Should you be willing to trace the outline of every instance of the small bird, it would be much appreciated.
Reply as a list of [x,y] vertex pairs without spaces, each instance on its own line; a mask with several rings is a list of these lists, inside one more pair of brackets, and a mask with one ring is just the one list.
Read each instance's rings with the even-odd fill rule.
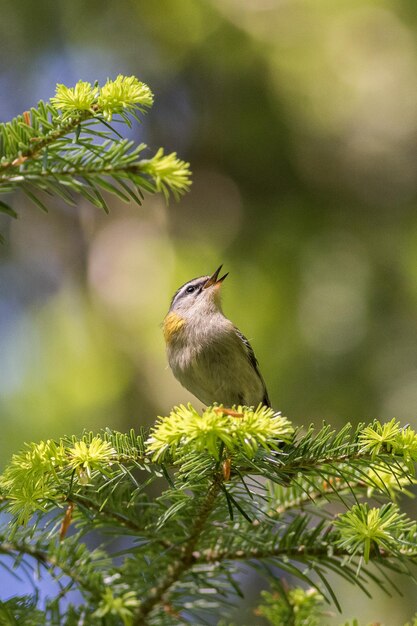
[[203,276],[189,281],[179,288],[173,296],[169,311],[163,322],[163,328],[167,349],[168,361],[174,375],[180,383],[207,406],[217,402],[229,408],[235,405],[256,406],[260,403],[270,406],[267,390],[253,350],[249,342],[231,321],[223,315],[221,304],[221,286],[227,275],[219,276],[222,265],[210,276]]

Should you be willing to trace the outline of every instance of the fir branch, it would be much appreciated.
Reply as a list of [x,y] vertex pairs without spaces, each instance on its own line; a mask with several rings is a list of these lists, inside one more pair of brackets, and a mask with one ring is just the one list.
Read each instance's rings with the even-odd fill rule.
[[[131,118],[138,119],[153,103],[153,95],[149,87],[133,76],[127,77],[119,75],[115,80],[109,80],[101,87],[80,81],[72,88],[57,84],[56,96],[47,103],[42,102],[11,121],[0,125],[0,193],[10,193],[20,189],[42,210],[47,210],[41,193],[57,196],[73,207],[76,203],[76,195],[80,194],[93,204],[108,212],[107,202],[101,194],[100,189],[117,196],[125,202],[134,201],[141,205],[143,192],[156,193],[162,192],[167,200],[171,194],[177,199],[188,190],[191,183],[189,164],[177,157],[176,153],[165,155],[163,149],[159,148],[153,157],[145,159],[139,157],[148,147],[142,143],[135,147],[133,142],[125,140],[109,123],[115,116],[119,122],[131,126]],[[16,218],[18,213],[7,203],[0,201],[0,212]]]
[[[158,536],[155,532],[153,528],[147,528],[146,523],[140,522],[137,518],[133,519],[127,516],[125,512],[118,511],[105,504],[99,502],[95,502],[92,498],[80,493],[72,493],[68,498],[68,504],[73,504],[94,512],[98,519],[102,521],[103,525],[121,527],[129,531],[134,535],[145,539],[150,542],[156,543],[166,549],[172,548],[173,544],[168,540]],[[87,529],[91,527],[92,519],[87,520]]]
[[363,481],[359,479],[354,483],[348,484],[340,479],[335,485],[332,479],[325,481],[321,480],[321,484],[315,487],[315,483],[303,477],[297,477],[292,480],[291,484],[286,487],[274,483],[268,480],[266,488],[270,490],[268,506],[268,516],[272,519],[277,519],[282,517],[286,513],[296,509],[304,510],[305,506],[312,506],[316,510],[335,499],[343,499],[351,494],[351,489],[360,492],[366,492],[369,486]]
[[15,559],[16,554],[29,556],[34,558],[39,563],[48,567],[55,567],[56,563],[54,558],[50,556],[46,549],[43,550],[37,547],[35,547],[25,542],[15,542],[3,539],[0,543],[0,553],[11,557]]
[[[56,545],[55,542],[43,542],[39,540],[33,545],[23,538],[7,538],[0,536],[0,553],[10,557],[18,564],[25,555],[32,558],[39,564],[44,567],[55,577],[54,571],[58,571],[58,576],[66,575],[84,594],[86,592],[98,601],[100,597],[103,584],[103,579],[97,567],[98,559],[103,559],[104,554],[98,551],[93,553],[80,543],[77,537],[73,537],[65,544]],[[88,575],[94,572],[94,576]]]
[[[338,433],[327,427],[293,434],[289,421],[260,407],[255,410],[242,406],[231,414],[220,407],[207,408],[201,416],[191,407],[180,407],[158,422],[147,439],[146,434],[104,432],[31,445],[14,457],[0,480],[2,508],[15,514],[10,531],[4,533],[4,543],[23,542],[47,552],[47,558],[68,559],[68,577],[74,562],[73,550],[80,550],[75,585],[83,590],[86,608],[98,619],[105,618],[111,625],[119,623],[165,626],[175,620],[196,624],[204,623],[202,614],[228,610],[231,594],[242,594],[235,572],[241,562],[258,569],[269,582],[275,579],[277,567],[313,587],[338,606],[329,578],[334,572],[369,595],[370,581],[388,592],[393,572],[413,577],[417,563],[417,524],[403,515],[394,501],[398,493],[407,494],[406,487],[415,482],[413,466],[417,454],[416,433],[408,428],[385,427],[377,422],[354,429],[347,425]],[[134,538],[134,545],[100,563],[98,570],[83,555],[82,537],[93,529],[104,530],[107,534]],[[78,535],[51,542],[51,530],[40,530],[40,521],[19,529],[15,521],[32,519],[35,511],[48,511],[74,504],[71,517],[63,516]],[[162,495],[151,498],[146,489],[157,479],[169,483]],[[102,582],[112,579],[111,594]],[[325,504],[338,501],[337,512]],[[384,502],[380,508],[374,507],[375,500]]]
[[207,494],[200,506],[199,510],[196,515],[194,522],[182,547],[180,557],[171,563],[167,575],[163,577],[159,584],[149,592],[148,596],[142,600],[133,622],[135,626],[146,626],[147,622],[147,617],[154,607],[158,605],[169,590],[179,579],[185,572],[191,568],[195,560],[194,554],[196,546],[201,534],[206,526],[211,512],[216,505],[216,501],[221,489],[222,483],[222,477],[219,473],[214,479],[208,490]]
[[[47,110],[51,117],[51,121],[55,122],[57,127],[50,130],[43,136],[29,136],[27,145],[20,141],[15,145],[10,141],[10,146],[9,150],[4,152],[0,160],[1,183],[14,182],[19,182],[14,177],[18,176],[23,179],[20,168],[26,161],[38,158],[43,150],[59,142],[59,140],[74,132],[83,122],[92,118],[93,114],[90,112],[79,113],[73,117],[58,122],[58,112],[51,107],[46,105]],[[21,129],[24,125],[23,120],[24,116],[19,116],[12,121],[6,124],[1,124],[0,128],[3,138],[11,131],[17,123]],[[28,133],[32,134],[30,125],[25,125]],[[36,109],[32,109],[32,116],[37,113]],[[12,168],[13,173],[9,174],[5,173]],[[40,102],[37,107],[40,108],[44,103]],[[6,142],[3,139],[3,146]]]
[[[240,548],[233,550],[220,549],[214,550],[209,548],[201,552],[195,552],[195,563],[215,563],[240,561],[267,560],[273,558],[282,559],[292,559],[309,565],[314,559],[320,563],[325,564],[327,559],[337,559],[340,565],[346,559],[352,560],[352,552],[345,548],[333,548],[329,549],[329,543],[323,543],[323,545],[277,546]],[[374,548],[374,551],[370,550],[368,560],[384,562],[398,557],[398,551],[381,550]],[[408,555],[409,566],[417,567],[417,547],[414,553]],[[276,562],[277,567],[281,566],[280,561]],[[358,566],[356,564],[355,572]]]

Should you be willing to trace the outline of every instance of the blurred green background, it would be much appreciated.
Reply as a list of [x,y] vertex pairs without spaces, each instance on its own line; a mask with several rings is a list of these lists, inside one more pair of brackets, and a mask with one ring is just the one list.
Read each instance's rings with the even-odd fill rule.
[[[175,288],[190,278],[211,272],[222,262],[230,275],[224,285],[224,309],[253,343],[275,407],[299,424],[327,420],[338,427],[345,422],[396,417],[417,427],[417,19],[416,0],[193,0],[90,2],[2,1],[1,12],[0,121],[4,121],[54,94],[55,84],[135,74],[155,91],[155,106],[130,136],[156,150],[160,145],[191,162],[194,183],[191,192],[178,204],[166,205],[161,197],[147,197],[142,208],[111,199],[112,211],[108,217],[80,199],[77,211],[54,201],[48,216],[28,204],[23,196],[13,199],[22,219],[0,221],[7,243],[0,250],[0,357],[1,465],[25,442],[109,426],[122,430],[149,424],[174,404],[193,400],[168,371],[160,326]],[[376,595],[372,602],[338,583],[346,617],[381,620],[388,626],[400,626],[417,608],[415,589],[405,590],[407,601]]]

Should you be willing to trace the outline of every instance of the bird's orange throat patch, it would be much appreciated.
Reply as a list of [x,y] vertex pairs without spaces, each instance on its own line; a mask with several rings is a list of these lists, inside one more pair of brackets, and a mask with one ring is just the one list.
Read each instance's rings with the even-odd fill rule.
[[181,330],[185,323],[185,320],[180,316],[174,312],[170,312],[165,318],[163,324],[163,330],[166,343],[170,343],[174,338],[177,333]]

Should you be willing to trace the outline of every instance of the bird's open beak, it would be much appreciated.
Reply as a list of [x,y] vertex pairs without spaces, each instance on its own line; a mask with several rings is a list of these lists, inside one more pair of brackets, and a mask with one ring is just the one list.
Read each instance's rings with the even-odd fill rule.
[[206,289],[212,286],[214,286],[219,287],[226,277],[227,277],[228,273],[227,273],[220,278],[218,278],[218,276],[221,270],[222,266],[222,264],[205,283],[203,288]]

